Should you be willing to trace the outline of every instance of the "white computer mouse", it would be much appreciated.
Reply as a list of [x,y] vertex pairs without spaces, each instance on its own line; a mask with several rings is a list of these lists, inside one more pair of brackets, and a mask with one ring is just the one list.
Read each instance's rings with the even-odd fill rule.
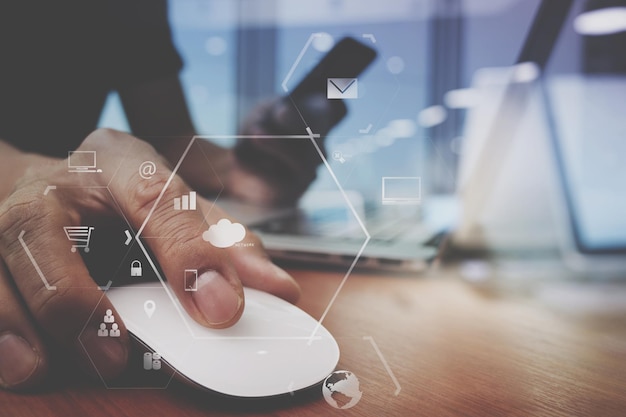
[[163,286],[158,283],[144,283],[128,286],[108,289],[107,295],[130,332],[184,378],[201,387],[227,395],[241,397],[262,397],[279,395],[294,392],[317,384],[334,371],[339,359],[339,348],[331,334],[312,317],[297,307],[273,295],[245,287],[245,308],[241,319],[231,328],[218,330],[208,329],[196,323],[184,310],[167,284]]

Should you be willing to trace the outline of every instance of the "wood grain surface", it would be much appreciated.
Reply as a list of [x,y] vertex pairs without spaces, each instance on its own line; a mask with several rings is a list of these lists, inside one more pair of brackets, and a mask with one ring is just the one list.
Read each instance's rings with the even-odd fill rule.
[[[70,359],[57,364],[57,373],[41,391],[21,394],[0,391],[0,417],[88,416],[125,417],[265,415],[288,416],[626,416],[626,320],[622,317],[589,318],[562,314],[524,298],[509,296],[492,297],[479,292],[449,274],[436,270],[425,276],[389,276],[354,274],[348,280],[325,317],[324,324],[337,339],[342,352],[338,369],[350,370],[358,377],[363,394],[359,403],[351,409],[338,410],[325,403],[319,387],[281,397],[262,400],[229,399],[195,390],[173,380],[166,389],[106,389],[101,382],[90,379],[74,368]],[[292,271],[304,290],[299,306],[317,318],[321,317],[342,279],[342,274],[328,272]],[[399,390],[387,368],[393,373],[399,385]],[[133,380],[130,371],[125,377]]]

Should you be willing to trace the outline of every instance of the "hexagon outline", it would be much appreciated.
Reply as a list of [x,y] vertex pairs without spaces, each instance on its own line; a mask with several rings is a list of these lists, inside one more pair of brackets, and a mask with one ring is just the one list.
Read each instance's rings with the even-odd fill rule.
[[[90,361],[98,376],[106,389],[114,390],[119,389],[159,389],[159,390],[168,388],[175,375],[178,373],[174,368],[171,367],[172,373],[167,382],[164,386],[153,386],[119,387],[111,387],[102,376],[98,368],[93,361],[89,352],[85,347],[81,339],[81,337],[86,330],[88,326],[98,307],[106,295],[106,291],[102,291],[102,294],[98,302],[89,316],[85,324],[78,335],[77,339],[81,347],[86,354]],[[160,286],[161,289],[166,286]]]
[[181,317],[192,337],[194,336],[192,331],[187,322],[186,319],[169,287],[165,282],[154,262],[140,239],[141,234],[149,221],[174,177],[177,173],[184,160],[196,139],[196,136],[193,136],[172,171],[169,177],[139,229],[135,234],[135,239],[139,247],[144,254],[148,263],[150,264],[162,287],[167,295],[173,303],[174,307]]
[[[319,146],[315,140],[316,136],[303,118],[305,125],[307,125],[306,130],[312,143],[323,163],[326,167],[334,182],[352,213],[366,237],[362,245],[359,249],[354,259],[323,312],[314,329],[310,336],[308,344],[311,344],[314,337],[337,297],[369,242],[371,237],[365,225],[347,196],[344,190]],[[291,78],[301,60],[315,38],[323,36],[323,32],[316,32],[311,34],[287,74],[281,85],[284,91],[289,93],[287,83]],[[399,87],[397,84],[393,97],[397,94]],[[376,43],[373,35],[371,35],[372,42]],[[395,76],[396,84],[399,82]],[[298,113],[302,116],[301,112],[298,109]],[[297,107],[294,101],[293,105]]]
[[322,31],[311,34],[304,46],[297,57],[296,60],[292,65],[285,78],[281,84],[281,86],[286,93],[289,93],[289,89],[287,87],[287,83],[293,75],[294,72],[304,55],[315,38],[323,35]]
[[343,188],[339,182],[331,166],[328,162],[319,146],[312,135],[311,135],[310,139],[336,185],[340,191],[346,203],[355,217],[359,225],[364,233],[366,238],[356,255],[353,261],[341,281],[332,297],[317,323],[317,324],[310,336],[309,343],[310,345],[312,342],[314,337],[337,297],[351,273],[365,248],[370,241],[371,237],[365,225],[359,216],[356,210],[350,201]]
[[[109,188],[109,184],[105,185],[81,186],[64,186],[48,185],[42,195],[47,196],[51,190],[56,190],[62,188],[94,189],[101,189],[106,190],[112,201],[116,207],[118,212],[121,216],[127,227],[130,228],[130,224],[127,218],[123,212],[117,200]],[[31,252],[23,238],[26,232],[25,230],[22,230],[18,236],[18,240],[23,249],[24,250],[44,285],[48,291],[55,291],[58,289],[56,285],[51,286],[48,281]],[[109,282],[105,287],[96,286],[96,289],[108,289],[112,283],[110,280]],[[62,287],[65,288],[93,288],[90,286],[72,286],[70,287]]]
[[354,268],[371,237],[368,231],[338,180],[325,156],[315,140],[321,135],[312,132],[310,128],[307,128],[307,135],[194,135],[172,171],[162,190],[135,237],[138,244],[156,275],[175,307],[193,338],[198,339],[205,339],[195,335],[188,323],[187,319],[181,310],[173,295],[164,280],[142,242],[139,238],[142,232],[165,192],[186,156],[193,143],[198,139],[215,139],[260,138],[298,138],[302,139],[306,138],[310,139],[324,165],[328,170],[336,185],[340,191],[345,201],[366,237],[345,275],[337,288],[323,314],[318,321],[312,333],[308,338],[309,344],[313,342],[321,324]]
[[[283,80],[281,86],[285,93],[289,94],[289,89],[286,85],[292,77],[295,70],[304,56],[304,55],[309,48],[314,39],[323,36],[325,32],[314,32],[309,37],[287,74]],[[388,108],[395,99],[400,89],[400,84],[396,74],[392,74],[395,81],[395,87],[392,95],[387,107]],[[370,40],[373,44],[378,43],[373,33],[365,33],[361,35],[362,38]],[[364,134],[368,134],[374,125],[370,122],[365,129],[359,129],[359,133]],[[307,124],[301,113],[298,111],[304,123]],[[294,101],[293,105],[297,107]],[[382,114],[385,112],[380,112],[378,113]]]

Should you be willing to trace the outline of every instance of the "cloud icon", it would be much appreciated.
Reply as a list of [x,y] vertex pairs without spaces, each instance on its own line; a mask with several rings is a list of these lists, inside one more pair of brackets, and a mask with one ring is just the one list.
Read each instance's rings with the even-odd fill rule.
[[230,247],[244,239],[246,232],[244,226],[239,223],[233,223],[227,219],[221,219],[215,225],[211,225],[207,231],[203,232],[202,236],[203,240],[209,242],[215,247],[224,248]]

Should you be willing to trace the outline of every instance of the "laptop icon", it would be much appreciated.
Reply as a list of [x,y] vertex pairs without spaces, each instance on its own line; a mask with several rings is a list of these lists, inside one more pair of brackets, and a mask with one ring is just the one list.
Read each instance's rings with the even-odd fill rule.
[[421,177],[382,177],[382,205],[403,204],[420,204],[421,200]]
[[100,173],[103,171],[101,169],[97,169],[96,158],[96,151],[68,151],[68,172],[83,173],[83,172],[96,173]]

